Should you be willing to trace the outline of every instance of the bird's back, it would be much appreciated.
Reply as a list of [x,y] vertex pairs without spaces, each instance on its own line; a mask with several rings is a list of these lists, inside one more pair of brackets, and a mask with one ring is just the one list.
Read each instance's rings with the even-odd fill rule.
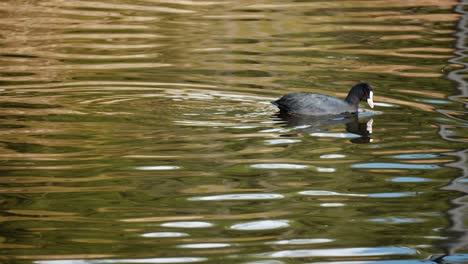
[[271,103],[275,105],[283,112],[291,114],[318,115],[336,115],[347,112],[352,113],[358,110],[343,100],[330,96],[321,94],[311,93],[290,93]]

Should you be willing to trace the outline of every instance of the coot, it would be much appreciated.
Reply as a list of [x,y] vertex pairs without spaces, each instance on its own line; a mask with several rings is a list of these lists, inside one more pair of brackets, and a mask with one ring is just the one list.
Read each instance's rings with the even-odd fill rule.
[[280,109],[281,113],[305,115],[337,115],[345,113],[356,113],[358,110],[358,105],[360,101],[366,100],[371,108],[373,108],[373,89],[368,83],[362,82],[352,87],[344,100],[331,96],[321,94],[300,92],[301,93],[290,93],[283,96],[278,100],[271,102]]

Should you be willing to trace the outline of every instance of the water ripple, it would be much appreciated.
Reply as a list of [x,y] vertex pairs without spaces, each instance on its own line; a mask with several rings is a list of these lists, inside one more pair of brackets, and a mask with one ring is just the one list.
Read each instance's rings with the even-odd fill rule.
[[308,165],[293,164],[279,163],[272,163],[268,164],[264,163],[266,164],[256,164],[250,165],[251,168],[262,169],[305,169],[309,167]]
[[397,182],[412,183],[425,182],[430,181],[429,179],[418,177],[396,177],[391,179],[392,182]]
[[335,159],[342,158],[346,157],[346,155],[340,154],[324,154],[326,155],[321,155],[320,158],[327,159]]
[[184,222],[170,222],[161,224],[162,227],[181,228],[206,228],[214,226],[214,224],[208,222],[194,221],[188,221]]
[[436,264],[438,263],[431,261],[427,260],[421,261],[423,260],[374,260],[368,261],[362,260],[364,261],[341,261],[321,262],[314,262],[314,264]]
[[340,138],[359,138],[360,136],[355,134],[349,133],[333,133],[315,132],[317,133],[312,133],[310,134],[311,136],[320,137]]
[[125,10],[125,11],[129,10],[140,11],[159,12],[166,13],[183,14],[187,14],[194,13],[195,11],[177,8],[173,8],[160,6],[140,5],[121,4],[87,1],[82,1],[74,0],[64,2],[56,0],[51,0],[47,3],[43,5],[47,6],[48,5],[53,6],[59,4],[63,8],[69,7],[70,8],[84,8],[88,7],[89,8],[109,10]]
[[376,218],[370,219],[367,221],[378,223],[398,224],[413,223],[417,223],[425,221],[423,219],[411,218],[392,217],[387,217],[385,218]]
[[387,193],[377,193],[369,194],[366,196],[373,198],[398,198],[405,197],[416,196],[423,193],[419,192],[389,192]]
[[97,264],[132,263],[155,263],[159,264],[174,263],[191,263],[200,262],[208,260],[207,258],[197,257],[170,257],[166,258],[148,258],[136,259],[138,258],[132,259],[106,259],[84,260],[75,259],[77,260],[70,259],[68,260],[42,260],[34,261],[34,263],[39,264]]
[[176,246],[179,248],[184,248],[199,249],[218,248],[222,248],[229,247],[232,245],[225,243],[199,243],[195,244],[188,244]]
[[181,237],[185,237],[190,235],[186,233],[176,232],[155,232],[153,233],[146,233],[141,235],[142,237],[151,238],[166,238]]
[[420,153],[417,153],[413,154],[403,154],[391,156],[394,158],[401,159],[423,159],[436,158],[441,156],[437,154],[428,154]]
[[375,169],[380,169],[384,168],[389,169],[414,169],[429,170],[441,168],[437,165],[427,164],[412,164],[392,163],[363,163],[361,164],[354,164],[350,167],[354,168]]
[[302,195],[319,196],[350,196],[361,197],[365,197],[368,195],[358,194],[345,194],[336,192],[320,190],[309,190],[305,191],[302,191],[298,193]]
[[[439,242],[449,242],[446,247],[459,247],[455,242],[463,240],[456,217],[463,192],[442,190],[440,186],[450,181],[460,189],[466,188],[467,177],[455,179],[464,171],[453,169],[464,160],[450,155],[461,147],[450,139],[465,139],[464,99],[454,95],[453,84],[444,78],[456,70],[462,79],[466,77],[462,61],[452,61],[454,38],[465,34],[455,32],[455,23],[465,26],[465,14],[453,12],[457,0],[337,0],[333,1],[95,0],[64,0],[16,1],[0,1],[0,136],[1,203],[5,213],[0,219],[15,231],[0,236],[1,261],[55,264],[233,262],[256,264],[279,264],[296,261],[287,258],[304,257],[295,262],[340,261],[388,263],[420,256],[414,250],[398,246],[407,245],[424,250],[424,256],[440,252]],[[369,81],[375,88],[375,110],[360,110],[356,122],[322,125],[290,123],[278,117],[270,101],[283,94],[302,91],[322,93],[345,98],[349,87],[357,80]],[[375,119],[372,144],[360,145],[349,143],[369,143],[353,131],[363,131],[370,116]],[[353,235],[357,229],[367,239],[364,245]],[[442,233],[447,233],[446,241],[433,241]]]
[[283,240],[271,242],[266,243],[268,244],[283,245],[301,245],[310,244],[327,243],[335,241],[333,240],[335,239],[316,238],[311,238],[307,239],[297,239]]
[[243,263],[244,264],[285,264],[284,262],[276,260],[261,260],[259,261],[255,261]]
[[195,197],[189,198],[189,200],[194,201],[211,201],[242,200],[265,200],[276,199],[280,199],[284,198],[284,196],[279,194],[269,193],[270,194],[260,193],[249,193],[247,194],[233,194],[219,195],[209,196]]
[[400,255],[416,255],[417,251],[413,249],[402,247],[376,247],[374,248],[350,248],[328,249],[314,249],[306,250],[308,249],[298,250],[288,250],[257,254],[254,256],[264,258],[293,258],[316,257],[338,257],[351,256],[355,257],[362,256],[377,256]]
[[261,220],[259,221],[247,222],[233,225],[229,228],[236,230],[246,231],[261,230],[267,230],[285,228],[290,226],[289,221],[287,220]]
[[380,198],[399,198],[404,197],[415,196],[421,194],[421,192],[391,192],[381,193],[361,194],[339,193],[338,192],[319,190],[306,190],[308,191],[303,191],[297,192],[302,195],[313,196],[344,196],[359,197]]
[[332,172],[334,172],[337,170],[334,168],[329,168],[317,167],[317,171],[320,172],[330,172],[328,173]]
[[295,139],[272,139],[270,140],[264,140],[265,144],[270,145],[285,144],[296,143],[301,142],[301,140]]
[[149,171],[154,171],[171,170],[176,170],[181,168],[178,166],[174,166],[162,165],[160,166],[142,166],[136,167],[134,168],[138,170]]
[[323,207],[339,207],[346,206],[346,204],[342,203],[321,203],[320,206]]

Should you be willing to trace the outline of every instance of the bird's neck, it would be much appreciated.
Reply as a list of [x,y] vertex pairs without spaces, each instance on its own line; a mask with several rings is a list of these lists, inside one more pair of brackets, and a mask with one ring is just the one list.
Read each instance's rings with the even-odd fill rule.
[[359,99],[358,97],[354,95],[350,92],[346,98],[345,101],[350,105],[357,108],[359,104]]

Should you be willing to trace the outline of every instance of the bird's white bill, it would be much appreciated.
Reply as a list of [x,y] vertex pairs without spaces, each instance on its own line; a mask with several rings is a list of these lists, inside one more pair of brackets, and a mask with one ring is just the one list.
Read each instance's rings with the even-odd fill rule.
[[374,106],[373,99],[373,93],[374,92],[370,91],[369,98],[367,100],[368,103],[371,108],[375,107]]

